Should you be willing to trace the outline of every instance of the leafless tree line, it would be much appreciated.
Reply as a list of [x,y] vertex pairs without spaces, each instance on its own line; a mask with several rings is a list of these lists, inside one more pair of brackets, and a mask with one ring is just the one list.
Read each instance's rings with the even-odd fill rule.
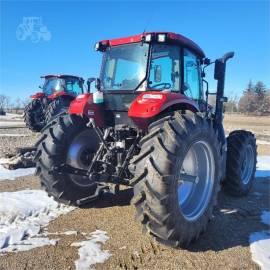
[[0,111],[4,111],[6,112],[13,111],[17,112],[22,109],[29,103],[29,99],[25,99],[17,98],[14,100],[13,100],[9,97],[3,94],[0,94]]
[[[270,115],[270,89],[267,89],[264,83],[259,81],[254,85],[251,80],[247,86],[243,93],[243,95],[239,98],[236,96],[231,95],[228,99],[228,101],[225,105],[225,111],[231,113],[238,113],[236,112],[248,114],[266,115]],[[29,99],[24,99],[18,98],[13,101],[7,95],[0,94],[0,111],[13,111],[17,112],[21,110],[29,103]]]
[[225,111],[233,113],[234,112],[238,112],[247,114],[262,115],[270,115],[270,89],[267,89],[266,85],[263,82],[259,81],[255,84],[253,84],[251,80],[247,86],[247,87],[244,91],[242,97],[241,95],[240,99],[235,96],[231,96],[228,101],[225,105]]

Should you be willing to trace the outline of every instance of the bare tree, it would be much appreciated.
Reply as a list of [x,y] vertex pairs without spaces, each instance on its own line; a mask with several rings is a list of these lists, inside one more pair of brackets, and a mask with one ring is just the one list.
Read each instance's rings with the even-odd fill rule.
[[19,111],[22,107],[22,102],[20,98],[17,98],[15,101],[15,109],[16,113],[18,113],[18,109]]
[[8,107],[10,103],[10,98],[8,96],[1,94],[0,97],[0,111],[5,111]]
[[29,103],[30,102],[30,98],[25,98],[21,100],[22,109],[23,108],[25,108]]
[[238,110],[238,98],[235,94],[233,97],[232,92],[228,98],[228,101],[225,103],[224,104],[225,112],[232,113],[237,112]]

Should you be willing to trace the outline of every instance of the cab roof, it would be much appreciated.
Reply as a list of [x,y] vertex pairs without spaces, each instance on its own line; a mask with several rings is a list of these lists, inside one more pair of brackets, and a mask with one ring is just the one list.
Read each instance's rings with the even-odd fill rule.
[[168,42],[172,43],[189,48],[190,49],[196,54],[200,57],[204,59],[205,55],[202,49],[194,42],[188,38],[180,34],[178,34],[171,32],[144,32],[144,33],[136,35],[108,40],[104,40],[100,41],[101,44],[109,46],[116,46],[125,44],[136,43],[142,41],[147,35],[151,34],[154,40],[155,40],[158,34],[165,34],[167,39],[165,43],[169,43]]
[[41,76],[41,78],[49,79],[50,78],[56,78],[54,77],[59,78],[64,78],[62,79],[69,78],[74,78],[80,80],[85,80],[81,77],[75,76],[75,75],[59,74],[51,74],[47,75]]

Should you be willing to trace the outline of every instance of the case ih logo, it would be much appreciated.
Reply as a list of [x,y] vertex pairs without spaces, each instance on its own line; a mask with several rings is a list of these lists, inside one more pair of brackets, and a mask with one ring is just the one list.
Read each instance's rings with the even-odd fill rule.
[[42,22],[42,18],[40,17],[23,17],[23,21],[22,22],[17,28],[16,32],[16,36],[19,41],[23,41],[29,38],[33,43],[37,43],[43,40],[48,42],[51,38],[51,33],[47,28]]

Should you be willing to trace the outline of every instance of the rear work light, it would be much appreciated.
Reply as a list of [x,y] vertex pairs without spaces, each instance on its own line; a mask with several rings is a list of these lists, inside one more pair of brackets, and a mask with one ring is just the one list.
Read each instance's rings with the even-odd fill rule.
[[97,52],[100,48],[100,43],[98,41],[95,45],[95,49]]
[[105,51],[106,49],[109,45],[108,41],[101,41],[103,42],[98,42],[96,43],[94,48],[95,48],[96,51]]
[[158,39],[157,37],[158,41],[159,42],[165,42],[166,40],[166,35],[164,34],[158,34]]
[[152,35],[151,34],[147,34],[144,39],[145,39],[145,42],[151,42],[152,38]]

